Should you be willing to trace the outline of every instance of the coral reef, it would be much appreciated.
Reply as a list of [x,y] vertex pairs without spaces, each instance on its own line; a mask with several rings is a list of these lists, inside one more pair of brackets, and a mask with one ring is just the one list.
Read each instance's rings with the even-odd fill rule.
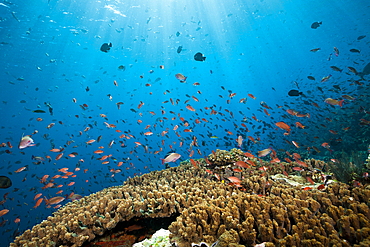
[[216,152],[211,153],[208,157],[208,160],[214,165],[220,166],[224,166],[229,165],[237,161],[241,160],[245,157],[243,151],[239,149],[234,148],[230,150],[230,152],[225,150],[221,150],[217,149]]
[[44,221],[18,236],[10,246],[80,246],[85,242],[90,241],[116,226],[119,222],[137,218],[153,218],[180,215],[170,226],[170,239],[177,243],[179,247],[191,246],[191,244],[204,242],[210,245],[218,241],[217,246],[232,247],[261,245],[270,246],[370,246],[370,186],[352,187],[342,183],[331,183],[322,190],[313,189],[303,190],[301,186],[294,187],[284,181],[268,179],[272,176],[281,173],[295,164],[281,163],[268,169],[264,167],[253,167],[237,172],[230,170],[222,174],[227,178],[229,174],[237,176],[241,181],[241,187],[230,185],[218,180],[201,164],[196,168],[190,164],[151,173],[129,179],[121,186],[111,187],[73,202],[68,203]]
[[171,247],[172,245],[170,242],[169,237],[170,233],[169,231],[164,229],[160,229],[155,233],[153,235],[150,239],[146,239],[139,243],[134,244],[132,247],[147,247],[151,246],[162,247]]
[[365,166],[361,152],[353,152],[352,151],[351,156],[344,152],[340,152],[342,153],[336,157],[335,162],[329,162],[328,165],[330,169],[333,173],[337,180],[338,180],[344,183],[348,184],[354,180],[361,180],[362,173],[364,172]]

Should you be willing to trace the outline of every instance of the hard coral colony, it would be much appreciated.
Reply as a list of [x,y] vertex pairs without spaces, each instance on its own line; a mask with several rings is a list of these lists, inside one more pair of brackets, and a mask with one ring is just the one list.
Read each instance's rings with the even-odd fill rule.
[[[370,211],[367,204],[370,198],[370,186],[352,187],[340,182],[327,184],[324,190],[313,189],[303,190],[307,179],[296,186],[280,181],[267,178],[266,170],[260,168],[268,164],[265,160],[249,168],[245,168],[237,175],[228,168],[219,168],[221,180],[232,174],[241,178],[241,187],[219,181],[208,169],[211,165],[201,158],[196,169],[190,162],[182,162],[181,166],[153,172],[129,179],[121,186],[111,187],[73,202],[68,203],[40,224],[22,234],[9,246],[79,246],[100,236],[115,227],[119,222],[137,218],[162,218],[179,215],[169,228],[171,241],[181,247],[203,242],[217,246],[335,246],[349,246],[354,245],[368,246],[370,242]],[[292,177],[295,171],[291,169],[295,164],[281,162],[282,166],[274,167],[269,173],[271,177],[286,169]],[[321,162],[306,160],[308,169],[325,165]],[[247,159],[239,151],[233,150],[242,159]],[[224,157],[224,152],[216,152]]]

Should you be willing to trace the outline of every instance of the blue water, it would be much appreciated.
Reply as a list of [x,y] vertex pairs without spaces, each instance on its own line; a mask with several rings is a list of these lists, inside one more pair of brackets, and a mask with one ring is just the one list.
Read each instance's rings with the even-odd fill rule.
[[[369,126],[360,126],[360,119],[370,119],[359,107],[369,110],[369,75],[362,80],[347,69],[348,65],[360,72],[369,63],[370,21],[370,5],[368,1],[216,1],[49,1],[0,1],[0,13],[1,137],[0,143],[10,143],[13,147],[0,147],[1,156],[0,175],[8,176],[13,182],[12,187],[0,190],[0,201],[8,191],[6,202],[0,208],[10,210],[0,221],[6,221],[0,229],[2,236],[1,246],[6,246],[12,241],[15,230],[22,232],[45,219],[57,209],[46,208],[44,200],[35,210],[34,196],[39,193],[48,198],[54,197],[59,190],[63,190],[62,195],[73,193],[85,196],[109,186],[121,185],[128,177],[164,168],[160,159],[172,150],[182,155],[179,161],[188,159],[191,148],[194,152],[192,158],[201,158],[217,149],[230,149],[238,146],[236,139],[240,134],[244,139],[242,149],[254,153],[268,147],[302,153],[313,158],[330,159],[332,154],[320,144],[328,142],[334,152],[357,150],[365,151],[370,142],[367,133]],[[47,182],[65,166],[72,172],[77,166],[82,170],[74,172],[76,177],[54,179],[55,187],[43,190],[39,179],[48,174]],[[39,133],[32,135],[36,145],[22,150],[17,148],[22,135],[31,135],[36,129]],[[340,99],[345,94],[355,97],[355,101],[345,100],[342,108],[324,103],[325,98]],[[101,155],[92,153],[102,145],[105,155],[112,155],[104,165],[98,159]],[[274,125],[281,120],[291,127],[291,135],[284,137],[284,131]],[[309,113],[311,118],[288,115],[286,109],[294,109],[303,114]],[[65,146],[62,159],[55,161],[57,154],[49,150]],[[305,95],[296,97],[287,96],[290,89],[297,89]],[[45,157],[46,161],[37,165],[31,159],[32,155]],[[100,45],[111,42],[113,47],[106,53],[100,51]],[[195,61],[193,57],[199,51],[207,57],[204,62]],[[181,83],[175,76],[178,72],[187,77],[186,83]],[[122,172],[112,177],[111,168],[117,169],[120,161]],[[86,145],[87,140],[96,139],[101,135],[101,141]],[[43,102],[49,102],[53,108],[52,116]],[[264,111],[260,101],[267,103],[269,116]],[[312,29],[311,24],[317,21],[323,24],[316,29]],[[321,79],[331,74],[332,78],[321,84]],[[115,124],[117,128],[107,128],[104,122]],[[296,127],[297,121],[307,127],[303,130]],[[247,137],[262,140],[254,145]],[[198,147],[190,147],[195,135]],[[329,66],[338,66],[343,72],[334,71]],[[120,138],[121,134],[131,134],[133,138]],[[29,168],[19,173],[13,172],[24,166]],[[195,108],[195,113],[185,108],[188,104]],[[180,118],[184,118],[190,124],[186,128]],[[67,156],[73,151],[79,154],[73,158]],[[292,145],[291,141],[299,143],[299,150]],[[321,151],[312,155],[313,146]],[[245,123],[250,132],[246,132],[241,123]],[[154,132],[149,137],[143,134],[148,131]],[[339,48],[339,55],[335,55],[334,47]],[[308,75],[315,77],[316,81],[308,80]],[[56,123],[51,129],[45,128],[51,123]],[[47,113],[34,113],[39,108]],[[217,111],[218,115],[211,115],[211,109]],[[124,71],[119,69],[120,64],[126,67]],[[88,106],[84,111],[81,107],[84,103]],[[243,98],[247,99],[245,103],[238,103]],[[315,48],[321,48],[316,52],[309,52]],[[357,48],[361,53],[349,51]],[[117,102],[123,102],[118,110]],[[20,223],[13,222],[19,216]],[[319,109],[311,104],[317,102]],[[183,51],[177,53],[179,45]],[[248,94],[256,96],[254,101]],[[114,145],[107,147],[113,139]],[[107,120],[99,115],[106,114]],[[237,93],[230,99],[230,93]],[[179,165],[178,161],[169,166]],[[367,36],[358,40],[361,35]]]

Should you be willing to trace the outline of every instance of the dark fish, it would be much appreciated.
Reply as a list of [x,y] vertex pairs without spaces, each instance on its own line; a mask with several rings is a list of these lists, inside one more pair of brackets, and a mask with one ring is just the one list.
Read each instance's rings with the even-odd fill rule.
[[309,50],[312,52],[316,52],[320,50],[320,48],[316,48]]
[[180,33],[181,32],[176,32],[176,36],[179,37]]
[[312,23],[311,28],[313,29],[317,29],[322,23],[322,21],[320,22],[316,22]]
[[103,52],[107,53],[110,49],[112,47],[112,43],[107,44],[109,43],[105,43],[101,46],[100,50]]
[[360,50],[356,49],[350,49],[350,52],[356,53],[360,53]]
[[4,176],[0,176],[0,188],[1,188],[5,189],[10,187],[12,186],[12,182],[11,181],[8,177]]
[[334,88],[340,90],[341,90],[340,86],[338,85],[333,85]]
[[322,91],[320,92],[324,93],[321,87],[317,87],[319,91]]
[[289,96],[298,96],[302,95],[302,92],[297,91],[299,90],[292,89],[294,90],[290,90],[288,93]]
[[177,50],[177,53],[180,53],[182,50],[182,46],[179,46]]
[[342,69],[339,68],[335,66],[333,66],[329,67],[335,71],[342,72]]
[[125,66],[121,65],[117,68],[120,70],[125,71]]
[[365,38],[366,36],[367,35],[362,35],[358,37],[357,40],[360,40]]
[[51,102],[44,102],[44,104],[49,108],[49,112],[52,116],[53,114],[53,109],[50,103]]
[[32,112],[37,113],[45,113],[45,111],[43,110],[41,110],[37,109],[39,110],[35,110]]
[[311,80],[315,80],[316,79],[312,76],[307,76],[307,78]]
[[194,59],[197,61],[202,61],[200,62],[205,61],[206,57],[203,57],[205,56],[201,53],[199,52],[194,55]]
[[369,75],[370,73],[370,63],[368,63],[364,68],[362,72],[358,73],[359,76],[362,77],[365,75]]

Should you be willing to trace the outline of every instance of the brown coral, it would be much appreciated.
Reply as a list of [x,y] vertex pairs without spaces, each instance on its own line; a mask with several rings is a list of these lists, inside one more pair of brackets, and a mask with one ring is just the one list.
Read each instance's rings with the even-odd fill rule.
[[188,246],[192,243],[206,242],[213,243],[219,240],[222,246],[252,245],[269,242],[266,246],[304,246],[315,245],[319,246],[340,245],[344,246],[355,245],[367,246],[370,241],[370,211],[368,205],[370,197],[370,187],[353,188],[340,183],[331,184],[323,191],[313,190],[307,191],[284,184],[271,181],[270,193],[266,193],[267,178],[256,175],[250,176],[244,171],[240,177],[245,176],[243,183],[247,191],[242,191],[237,188],[218,181],[211,180],[212,176],[206,172],[201,165],[197,169],[190,165],[183,165],[178,167],[143,175],[126,181],[123,185],[108,188],[79,200],[67,204],[45,220],[15,239],[11,246],[80,246],[85,242],[93,239],[116,226],[121,221],[127,221],[133,218],[145,218],[166,217],[176,214],[180,216],[170,225],[171,237],[181,246]]

